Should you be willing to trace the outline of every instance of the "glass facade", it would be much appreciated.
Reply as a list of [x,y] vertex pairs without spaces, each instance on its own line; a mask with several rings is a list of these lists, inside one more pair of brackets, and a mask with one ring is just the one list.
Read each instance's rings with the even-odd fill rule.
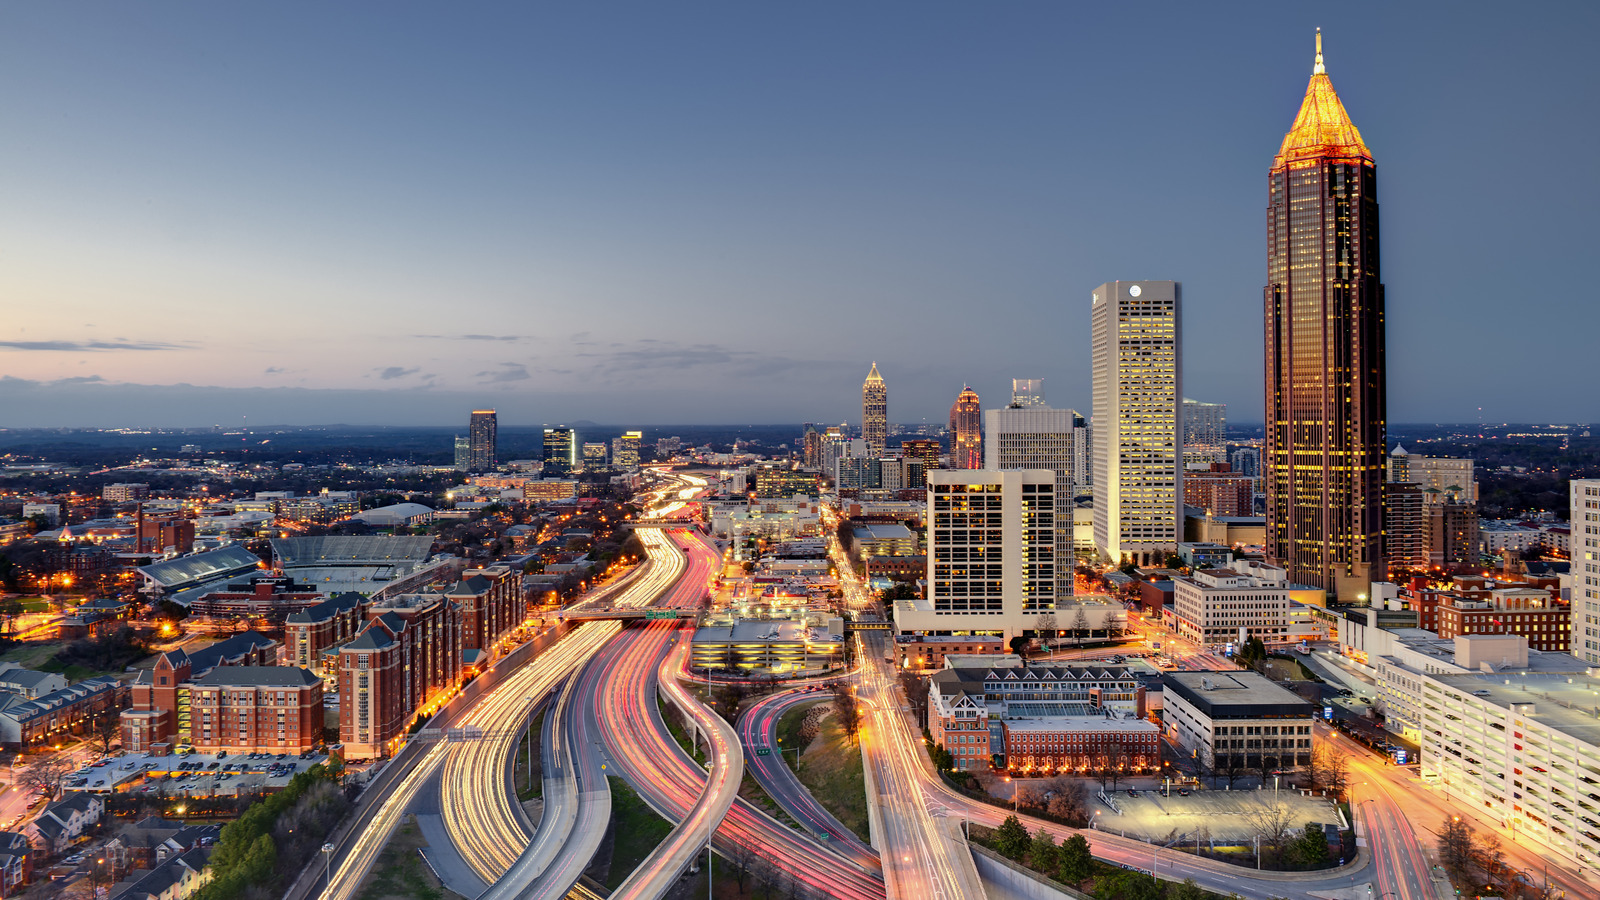
[[1386,575],[1382,544],[1382,487],[1385,464],[1384,294],[1379,276],[1378,221],[1375,165],[1322,69],[1319,35],[1317,63],[1300,112],[1269,173],[1268,282],[1264,292],[1267,531],[1268,554],[1288,568],[1293,582],[1323,587],[1342,600],[1355,601]]

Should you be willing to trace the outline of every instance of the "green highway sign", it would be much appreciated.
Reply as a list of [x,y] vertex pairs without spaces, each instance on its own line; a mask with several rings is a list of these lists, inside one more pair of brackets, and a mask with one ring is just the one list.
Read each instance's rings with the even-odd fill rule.
[[761,747],[756,750],[758,756],[765,756],[770,755],[771,750],[767,747]]
[[646,620],[667,619],[674,619],[678,617],[676,610],[657,610],[653,609],[646,611]]

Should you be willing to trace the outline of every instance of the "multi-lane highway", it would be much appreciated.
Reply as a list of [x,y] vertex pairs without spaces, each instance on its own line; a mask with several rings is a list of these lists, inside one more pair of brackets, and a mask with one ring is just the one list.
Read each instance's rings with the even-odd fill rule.
[[[658,622],[627,630],[591,663],[579,687],[580,694],[589,691],[583,714],[591,731],[602,738],[605,756],[653,808],[671,821],[683,821],[704,792],[707,775],[669,735],[659,712],[656,683],[660,666],[675,641],[688,639],[693,631]],[[806,835],[801,835],[740,800],[733,806],[712,839],[718,853],[728,859],[746,855],[788,873],[817,893],[854,900],[875,900],[884,896],[883,884],[878,878]],[[679,536],[690,558],[689,570],[663,601],[663,605],[698,605],[721,557],[716,550],[694,535]]]
[[814,835],[825,835],[832,849],[868,870],[881,870],[879,854],[827,811],[800,782],[783,758],[783,754],[801,748],[785,748],[778,744],[777,732],[779,721],[787,712],[803,704],[825,699],[827,695],[814,693],[810,688],[800,688],[773,694],[748,707],[740,716],[738,727],[745,752],[747,768],[762,787],[783,810]]
[[884,876],[890,898],[948,900],[984,896],[984,890],[969,849],[961,837],[958,823],[941,814],[922,789],[923,771],[918,758],[925,757],[916,738],[904,728],[901,703],[881,645],[867,653],[863,645],[857,656],[864,662],[858,697],[870,712],[859,731],[864,765],[868,769],[869,803],[877,805],[879,830],[872,835],[882,855]]

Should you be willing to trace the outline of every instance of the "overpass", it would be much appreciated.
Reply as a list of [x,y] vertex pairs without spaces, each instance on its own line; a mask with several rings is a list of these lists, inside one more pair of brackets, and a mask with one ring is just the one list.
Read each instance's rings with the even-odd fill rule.
[[577,622],[584,622],[605,620],[624,621],[671,619],[695,619],[699,613],[699,609],[676,609],[633,607],[592,607],[588,608],[570,608],[544,617],[546,623]]

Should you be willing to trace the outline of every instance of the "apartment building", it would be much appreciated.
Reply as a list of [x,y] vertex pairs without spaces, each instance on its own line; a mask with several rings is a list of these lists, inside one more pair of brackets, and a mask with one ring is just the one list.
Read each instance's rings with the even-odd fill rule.
[[200,753],[252,753],[304,753],[320,745],[323,735],[323,680],[308,669],[290,666],[231,666],[218,668],[185,684],[180,690],[187,690],[191,724],[186,741]]
[[339,648],[340,736],[348,759],[363,759],[386,756],[396,748],[399,738],[418,714],[427,710],[460,682],[462,659],[460,642],[461,620],[459,606],[441,594],[413,594],[391,598],[373,606],[367,613],[371,617],[359,636]]
[[1574,618],[1573,652],[1589,663],[1600,663],[1600,479],[1572,479],[1569,486],[1570,532],[1572,590],[1571,595]]
[[1229,568],[1193,571],[1190,576],[1173,578],[1174,608],[1179,633],[1185,638],[1211,649],[1221,649],[1245,639],[1259,638],[1266,643],[1288,641],[1290,631],[1290,593],[1285,569],[1261,564],[1249,576]]

